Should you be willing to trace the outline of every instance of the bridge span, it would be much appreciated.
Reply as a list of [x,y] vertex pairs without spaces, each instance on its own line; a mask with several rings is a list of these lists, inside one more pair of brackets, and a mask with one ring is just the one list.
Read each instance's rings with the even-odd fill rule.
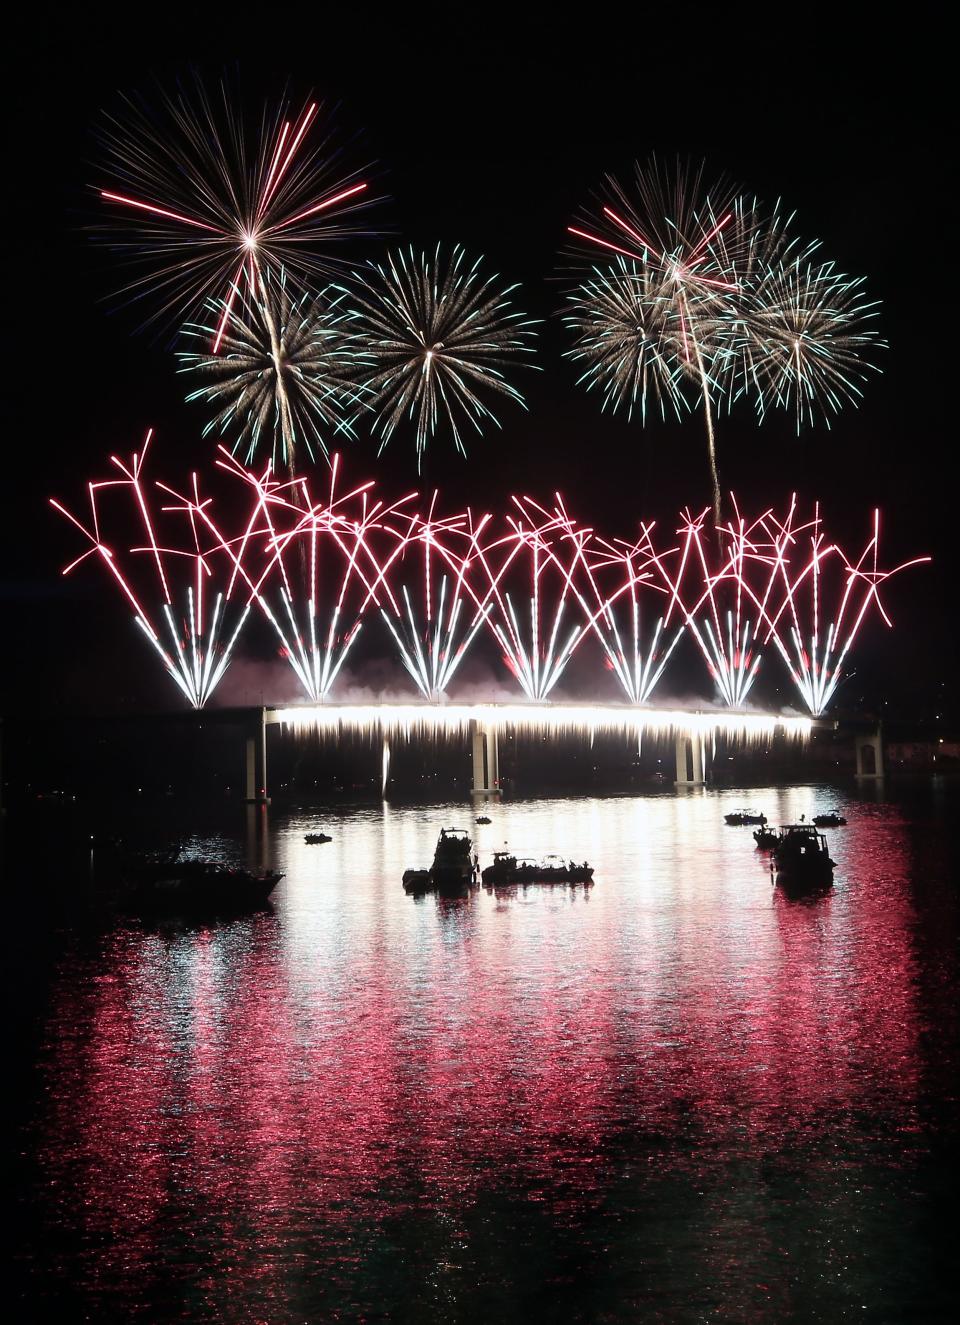
[[700,785],[706,780],[710,757],[718,735],[744,746],[768,743],[776,734],[796,742],[807,742],[815,726],[835,726],[835,722],[796,715],[722,709],[667,709],[619,704],[460,702],[325,703],[320,705],[268,706],[244,710],[207,710],[206,718],[240,721],[246,729],[244,794],[250,803],[269,800],[267,774],[267,729],[275,725],[301,735],[313,734],[331,741],[352,733],[384,740],[385,760],[391,739],[459,739],[469,743],[472,762],[472,790],[479,796],[500,795],[498,736],[505,732],[590,739],[597,735],[617,734],[639,746],[645,738],[675,740],[677,785]]

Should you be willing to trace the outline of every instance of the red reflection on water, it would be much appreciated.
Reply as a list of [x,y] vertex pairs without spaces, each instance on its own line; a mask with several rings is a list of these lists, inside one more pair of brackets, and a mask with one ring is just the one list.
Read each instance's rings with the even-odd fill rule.
[[[842,842],[837,888],[815,904],[794,903],[755,886],[718,895],[691,888],[669,913],[649,912],[634,943],[625,943],[613,899],[557,889],[548,908],[478,894],[446,908],[415,948],[403,947],[375,920],[363,948],[331,973],[290,952],[278,919],[267,915],[211,931],[116,935],[94,978],[61,994],[50,1060],[52,1114],[43,1122],[45,1171],[60,1193],[59,1216],[101,1245],[97,1272],[127,1284],[156,1269],[156,1243],[185,1220],[185,1263],[212,1261],[209,1293],[238,1260],[273,1293],[289,1262],[266,1251],[322,1223],[331,1228],[423,1208],[445,1209],[453,1227],[485,1188],[507,1186],[556,1210],[599,1200],[608,1178],[607,1158],[615,1148],[647,1137],[660,1163],[683,1164],[707,1147],[733,1155],[838,1138],[855,1148],[881,1117],[902,1130],[913,1126],[919,1059],[911,908],[902,833],[854,821]],[[574,959],[567,939],[571,922],[581,925]]]

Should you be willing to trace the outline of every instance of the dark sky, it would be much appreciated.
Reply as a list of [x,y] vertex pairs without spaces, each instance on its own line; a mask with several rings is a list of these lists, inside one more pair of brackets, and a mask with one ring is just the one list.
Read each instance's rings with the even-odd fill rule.
[[[73,501],[114,450],[131,450],[149,424],[158,428],[158,468],[173,478],[210,453],[200,436],[204,407],[184,404],[169,344],[136,332],[138,318],[107,299],[119,283],[109,255],[92,247],[84,230],[95,218],[96,117],[157,78],[167,85],[194,66],[211,79],[235,67],[252,106],[287,86],[296,102],[313,92],[335,104],[344,133],[358,133],[356,161],[376,160],[389,202],[379,214],[405,240],[462,242],[522,284],[525,307],[546,321],[538,350],[543,373],[525,375],[529,414],[503,409],[504,430],[474,444],[467,462],[439,449],[430,454],[423,484],[439,484],[453,499],[487,499],[518,488],[546,496],[559,487],[586,521],[627,534],[639,516],[671,519],[679,504],[707,504],[709,492],[699,421],[640,428],[600,415],[596,401],[576,387],[558,322],[557,254],[568,222],[606,170],[626,175],[635,156],[696,156],[772,203],[778,196],[843,269],[864,275],[884,305],[882,329],[891,346],[861,408],[796,438],[788,418],[757,427],[748,409],[721,422],[721,481],[749,501],[780,502],[794,489],[820,496],[835,528],[855,535],[866,529],[871,505],[884,507],[890,558],[930,551],[937,562],[890,593],[898,630],[870,635],[872,682],[902,696],[915,683],[925,695],[956,672],[954,507],[949,310],[952,288],[951,144],[946,140],[945,56],[933,6],[910,6],[896,28],[881,26],[876,7],[723,6],[719,14],[690,7],[543,7],[392,7],[388,18],[369,5],[275,7],[251,22],[223,20],[223,7],[63,14],[12,33],[3,90],[8,95],[6,292],[9,336],[2,571],[3,713],[42,697],[67,709],[153,702],[164,685],[113,597],[93,571],[63,583],[57,570],[79,548],[45,503],[51,492]],[[349,472],[397,489],[415,484],[414,450],[398,436],[380,463],[368,439],[354,445]],[[364,256],[384,250],[386,239],[358,245]]]

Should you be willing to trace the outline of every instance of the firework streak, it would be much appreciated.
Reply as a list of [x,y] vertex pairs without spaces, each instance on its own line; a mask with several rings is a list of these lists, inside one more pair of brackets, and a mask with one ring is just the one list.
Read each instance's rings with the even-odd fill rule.
[[[478,635],[492,640],[527,701],[538,704],[553,696],[574,654],[592,641],[632,707],[648,704],[685,634],[695,643],[723,705],[736,712],[745,707],[766,654],[779,655],[805,708],[815,717],[825,710],[847,672],[852,648],[872,608],[890,626],[879,589],[893,574],[930,558],[918,557],[885,571],[879,561],[880,513],[874,512],[869,540],[859,553],[851,554],[826,535],[819,506],[804,520],[793,497],[782,516],[771,508],[748,520],[731,497],[732,519],[715,530],[704,512],[683,511],[677,532],[664,536],[653,522],[640,525],[637,539],[608,538],[574,519],[559,493],[547,507],[529,496],[513,496],[506,513],[440,513],[437,492],[424,501],[413,491],[391,502],[378,496],[373,482],[341,487],[341,462],[336,455],[320,492],[306,476],[278,481],[269,466],[254,474],[221,446],[217,466],[235,482],[231,511],[246,497],[245,515],[225,529],[192,474],[186,494],[142,477],[151,435],[128,463],[111,456],[117,476],[88,484],[89,519],[85,522],[56,501],[51,502],[90,543],[64,574],[96,554],[132,609],[136,621],[189,703],[201,708],[219,683],[254,603],[275,633],[278,646],[311,703],[326,701],[367,619],[377,623],[425,701],[443,698]],[[121,493],[127,502],[123,540],[102,533]]]
[[246,285],[256,301],[263,296],[266,274],[278,278],[283,270],[300,284],[309,276],[324,275],[341,265],[331,254],[331,245],[360,230],[352,214],[368,203],[367,184],[354,174],[340,174],[337,152],[331,150],[328,135],[316,134],[320,104],[309,102],[297,118],[288,118],[284,110],[264,113],[260,135],[251,138],[225,84],[213,99],[198,82],[192,92],[162,97],[158,106],[126,100],[121,118],[109,118],[102,132],[105,169],[113,182],[98,192],[113,220],[102,228],[112,246],[140,271],[126,288],[129,296],[155,295],[166,315],[191,315],[211,300],[219,311],[211,335],[212,352],[217,353],[228,327],[236,295]]
[[[196,474],[191,475],[191,495],[184,496],[157,482],[149,489],[142,476],[152,434],[148,431],[142,449],[127,462],[111,455],[118,477],[88,483],[89,523],[85,524],[56,500],[50,502],[89,540],[89,548],[63,569],[66,575],[90,556],[99,556],[133,610],[134,618],[186,699],[197,709],[207,701],[223,675],[254,598],[254,590],[232,544],[215,523],[209,499],[201,499]],[[100,534],[104,503],[121,492],[141,540],[121,552],[108,545]]]

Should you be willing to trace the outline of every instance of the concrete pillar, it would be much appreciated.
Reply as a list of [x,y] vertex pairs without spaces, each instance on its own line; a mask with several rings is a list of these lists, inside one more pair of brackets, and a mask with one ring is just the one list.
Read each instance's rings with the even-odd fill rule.
[[259,709],[257,713],[255,729],[247,734],[245,741],[245,800],[249,803],[269,804],[267,781],[266,742],[266,709]]
[[856,777],[866,779],[882,779],[884,774],[882,727],[879,723],[873,732],[859,733],[855,736]]
[[472,790],[475,795],[492,796],[499,795],[498,738],[496,728],[490,724],[483,724],[475,720],[471,720],[470,727],[472,770]]
[[705,781],[705,749],[703,739],[699,732],[688,734],[678,730],[676,737],[676,784],[684,786],[702,785]]

